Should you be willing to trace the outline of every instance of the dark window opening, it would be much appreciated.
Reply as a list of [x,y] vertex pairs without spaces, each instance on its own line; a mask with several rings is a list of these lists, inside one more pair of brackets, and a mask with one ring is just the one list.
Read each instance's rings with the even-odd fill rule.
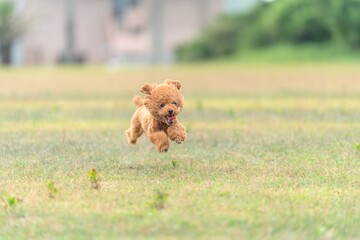
[[128,8],[135,7],[139,4],[140,0],[112,0],[113,4],[113,14],[115,18],[117,18],[118,21],[121,22],[124,12],[125,13]]

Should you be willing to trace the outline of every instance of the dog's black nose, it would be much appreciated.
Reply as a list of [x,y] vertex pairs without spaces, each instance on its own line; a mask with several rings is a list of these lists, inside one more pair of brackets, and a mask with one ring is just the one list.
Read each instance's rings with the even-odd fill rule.
[[168,110],[169,115],[170,114],[173,114],[173,110],[169,109],[171,110]]

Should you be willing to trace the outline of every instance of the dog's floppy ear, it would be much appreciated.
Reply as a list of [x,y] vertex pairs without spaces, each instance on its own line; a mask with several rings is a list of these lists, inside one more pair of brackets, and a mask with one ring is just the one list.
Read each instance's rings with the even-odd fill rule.
[[166,80],[165,83],[169,85],[173,85],[178,89],[182,88],[181,87],[181,85],[180,81],[174,80]]
[[147,84],[143,85],[140,91],[145,94],[146,94],[150,95],[152,90],[157,86],[153,84],[145,83]]

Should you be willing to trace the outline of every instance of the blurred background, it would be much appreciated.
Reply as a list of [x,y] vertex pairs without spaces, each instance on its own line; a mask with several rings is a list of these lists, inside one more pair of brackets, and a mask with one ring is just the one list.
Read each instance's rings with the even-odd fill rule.
[[[0,0],[0,209],[0,239],[106,239],[133,238],[147,234],[147,238],[158,239],[178,238],[193,239],[300,239],[360,239],[360,177],[360,0]],[[181,80],[181,91],[187,100],[178,120],[187,127],[188,139],[181,145],[171,142],[169,154],[157,154],[152,143],[143,135],[135,146],[128,145],[125,133],[136,107],[132,101],[134,95],[141,95],[140,88],[145,83],[161,83],[166,79]],[[148,209],[156,189],[169,196],[164,209],[157,213]],[[98,170],[101,181],[101,191],[89,189],[89,169]],[[20,196],[17,209],[6,208],[6,199],[18,199],[10,196]],[[49,182],[60,189],[56,198],[48,196]]]
[[0,55],[2,65],[52,65],[64,63],[73,63],[97,65],[106,64],[116,65],[157,63],[161,64],[218,59],[268,61],[276,60],[287,61],[291,60],[348,59],[359,59],[360,37],[360,0],[294,0],[290,1],[280,0],[73,0],[0,0]]

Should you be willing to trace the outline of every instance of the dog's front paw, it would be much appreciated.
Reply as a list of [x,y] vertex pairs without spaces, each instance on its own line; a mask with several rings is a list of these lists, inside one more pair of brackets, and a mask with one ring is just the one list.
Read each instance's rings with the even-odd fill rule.
[[186,137],[186,133],[176,133],[178,134],[173,134],[170,138],[171,140],[177,142],[175,143],[181,144],[184,140],[185,142]]

